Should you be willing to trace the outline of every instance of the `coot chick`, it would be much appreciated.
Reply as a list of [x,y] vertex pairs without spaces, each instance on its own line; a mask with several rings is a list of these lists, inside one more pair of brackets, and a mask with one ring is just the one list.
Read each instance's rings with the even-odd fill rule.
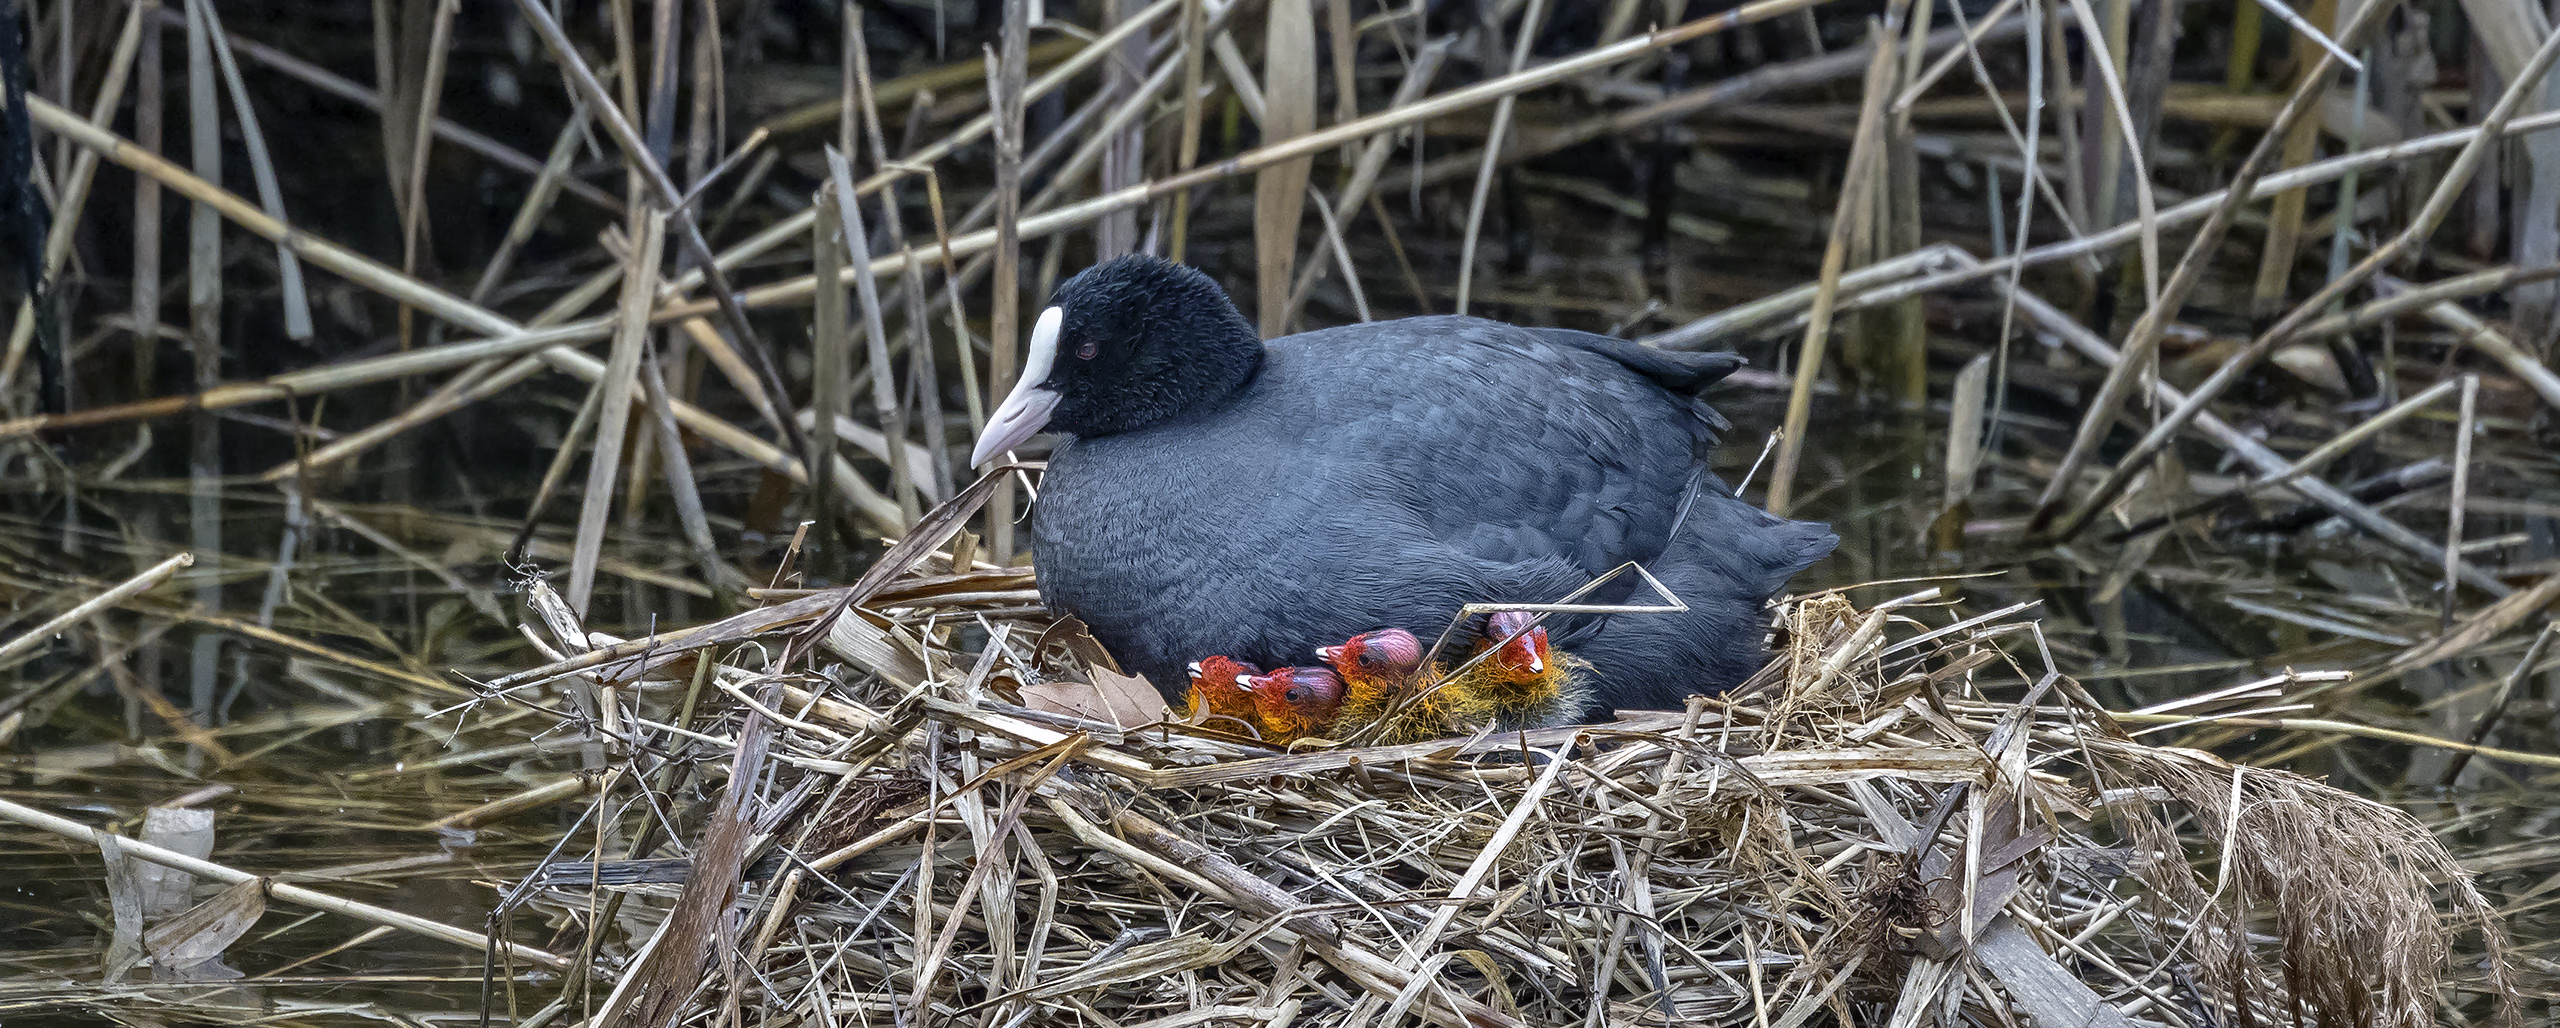
[[1344,694],[1344,682],[1331,670],[1318,667],[1287,667],[1262,675],[1242,676],[1236,681],[1254,698],[1264,741],[1283,745],[1322,733],[1335,723]]
[[[1186,717],[1205,709],[1210,719],[1228,719],[1248,725],[1256,724],[1256,706],[1254,698],[1240,683],[1242,677],[1261,673],[1259,667],[1223,656],[1210,656],[1188,665],[1189,685],[1180,705]],[[1243,726],[1230,723],[1215,726],[1231,731],[1238,730]]]
[[1453,688],[1494,710],[1499,725],[1505,729],[1545,727],[1569,721],[1589,708],[1591,698],[1583,660],[1552,647],[1545,627],[1536,625],[1532,614],[1507,610],[1489,615],[1483,635],[1474,646],[1473,666],[1462,668],[1444,688]]
[[1434,738],[1449,734],[1449,701],[1459,698],[1435,688],[1440,682],[1439,668],[1424,669],[1424,646],[1414,634],[1402,629],[1390,628],[1357,634],[1338,646],[1319,647],[1316,652],[1345,683],[1336,713],[1328,723],[1329,735],[1342,739],[1402,708],[1397,723],[1381,734],[1390,742],[1412,741],[1404,737]]
[[[1439,667],[1423,667],[1418,660],[1394,670],[1372,667],[1346,674],[1339,659],[1334,669],[1286,669],[1264,677],[1243,679],[1254,694],[1269,738],[1275,738],[1274,725],[1290,740],[1315,736],[1380,745],[1397,745],[1461,735],[1495,718],[1492,709],[1469,702],[1468,696],[1441,677]],[[1358,637],[1335,653],[1358,650]]]
[[1391,628],[1357,634],[1339,645],[1316,648],[1316,655],[1341,676],[1354,694],[1364,693],[1383,695],[1408,686],[1423,664],[1424,648],[1417,636],[1407,630]]
[[[992,415],[972,460],[981,465],[1045,428],[1068,437],[1051,455],[1029,532],[1045,605],[1080,618],[1123,664],[1171,692],[1191,658],[1217,652],[1272,667],[1381,624],[1434,636],[1466,602],[1549,602],[1629,561],[1642,563],[1688,604],[1685,612],[1551,618],[1560,642],[1590,662],[1595,715],[1614,707],[1676,709],[1690,693],[1722,691],[1766,663],[1764,602],[1837,542],[1825,526],[1776,518],[1740,500],[1706,466],[1716,432],[1730,426],[1697,396],[1742,363],[1737,354],[1668,352],[1589,333],[1440,315],[1347,326],[1263,341],[1217,285],[1197,270],[1133,255],[1097,265],[1063,283],[1033,326],[1020,383]],[[1640,600],[1628,575],[1586,599],[1592,603]]]

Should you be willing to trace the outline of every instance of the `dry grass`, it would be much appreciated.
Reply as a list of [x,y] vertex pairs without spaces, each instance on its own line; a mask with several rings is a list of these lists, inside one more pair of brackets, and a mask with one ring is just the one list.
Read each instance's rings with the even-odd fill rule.
[[[1381,748],[1278,751],[1207,728],[1086,722],[1018,704],[1025,684],[1093,673],[1041,620],[915,598],[841,610],[813,672],[771,660],[806,644],[778,635],[699,673],[769,713],[704,727],[757,786],[720,790],[717,808],[666,812],[720,840],[733,820],[753,845],[694,856],[690,884],[609,888],[636,940],[606,953],[652,951],[653,971],[622,978],[598,1011],[654,1010],[684,1021],[742,1007],[770,1017],[1137,1023],[1374,1023],[1409,1016],[1447,1025],[1877,1023],[1897,1006],[2064,1023],[2202,1024],[2308,1016],[2321,1024],[2432,1024],[2456,933],[2471,932],[2492,958],[2458,976],[2491,990],[2507,982],[2494,914],[2438,843],[2407,814],[2299,777],[2139,743],[2046,658],[2037,624],[2019,609],[1960,621],[1929,592],[1868,611],[1832,593],[1785,605],[1784,658],[1733,695],[1613,724]],[[594,937],[595,879],[621,881],[631,864],[547,866],[520,897],[567,937]],[[558,665],[513,676],[482,718],[531,697],[590,690]],[[673,683],[628,692],[637,724],[678,697]],[[914,570],[921,579],[964,590],[936,554]],[[812,617],[864,592],[796,600]],[[760,860],[776,876],[740,887],[738,873]],[[685,913],[707,907],[736,917],[726,929]],[[2260,689],[2225,702],[2281,702]]]

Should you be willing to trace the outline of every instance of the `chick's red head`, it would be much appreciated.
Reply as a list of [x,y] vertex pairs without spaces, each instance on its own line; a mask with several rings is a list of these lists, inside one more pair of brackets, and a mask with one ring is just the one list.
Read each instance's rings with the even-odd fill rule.
[[1532,676],[1544,673],[1554,659],[1544,627],[1532,627],[1534,614],[1520,611],[1504,611],[1490,614],[1483,641],[1479,645],[1479,650],[1498,645],[1501,651],[1487,660],[1513,671]]
[[1286,742],[1321,731],[1333,721],[1345,690],[1342,677],[1325,667],[1281,668],[1266,675],[1241,677],[1238,683],[1251,693],[1269,741]]
[[1190,695],[1198,697],[1214,715],[1251,721],[1256,712],[1253,697],[1239,682],[1239,678],[1260,673],[1260,669],[1252,664],[1223,656],[1211,656],[1190,664]]
[[1402,629],[1389,628],[1356,635],[1339,646],[1321,647],[1315,652],[1343,677],[1355,679],[1400,679],[1413,673],[1420,668],[1424,654],[1423,646],[1415,635]]

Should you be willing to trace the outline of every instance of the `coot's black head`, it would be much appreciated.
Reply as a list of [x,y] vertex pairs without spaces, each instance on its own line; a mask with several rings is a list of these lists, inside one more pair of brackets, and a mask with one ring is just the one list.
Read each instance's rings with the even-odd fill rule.
[[1035,322],[1026,347],[1023,374],[1003,404],[993,413],[973,455],[973,465],[983,464],[1042,430],[1087,437],[1126,432],[1167,420],[1192,408],[1219,401],[1253,376],[1263,356],[1259,337],[1221,288],[1197,270],[1155,257],[1131,254],[1095,266],[1062,283]]

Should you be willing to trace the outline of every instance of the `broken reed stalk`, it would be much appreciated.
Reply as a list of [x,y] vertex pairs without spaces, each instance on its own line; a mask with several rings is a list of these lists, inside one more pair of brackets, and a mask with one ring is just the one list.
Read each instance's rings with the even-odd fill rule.
[[[221,239],[222,214],[212,205],[201,200],[191,205],[188,222],[187,338],[197,392],[216,386],[221,380],[224,279]],[[195,175],[206,181],[221,181],[223,156],[214,71],[209,7],[188,7],[186,94],[190,124],[190,165]],[[198,412],[189,418],[189,545],[210,563],[219,564],[224,550],[221,504],[222,452],[220,422],[208,412]],[[221,638],[212,632],[200,632],[189,642],[190,709],[209,714],[215,702]],[[221,609],[222,587],[218,576],[200,578],[195,601],[206,610]]]
[[[823,288],[816,291],[813,313],[810,404],[811,432],[822,453],[834,454],[840,446],[834,425],[849,412],[847,391],[850,386],[850,330],[843,288]],[[818,552],[812,557],[818,576],[833,581],[848,572],[851,551],[859,545],[835,518],[831,493],[834,475],[833,461],[824,461],[812,469],[811,492],[806,520],[815,524]],[[812,248],[814,270],[821,282],[835,282],[846,258],[845,228],[840,211],[850,193],[831,182],[820,186],[815,197]],[[833,164],[842,160],[831,146],[827,152]]]
[[602,393],[579,520],[567,592],[569,606],[583,614],[590,612],[589,605],[606,524],[623,461],[624,449],[642,357],[653,331],[646,314],[655,294],[668,219],[665,213],[651,208],[638,214],[638,232],[626,263],[620,321],[610,358],[601,371],[596,388]]
[[[922,486],[936,503],[956,492],[935,348],[931,339],[927,277],[920,259],[909,250],[895,183],[884,186],[881,194],[887,243],[905,258],[899,281],[907,323],[911,376],[928,459]],[[858,8],[847,22],[849,66],[865,142],[876,166],[886,167],[890,160],[882,118],[872,81],[863,19]],[[908,524],[914,523],[907,498],[901,495],[901,518]],[[898,441],[903,442],[906,434],[898,432]],[[962,365],[974,364],[963,356]],[[905,404],[897,405],[902,417]]]
[[2443,565],[2440,631],[2449,633],[2454,622],[2460,581],[2460,557],[2464,536],[2466,509],[2470,498],[2469,485],[2480,381],[2477,374],[2464,374],[2459,380],[2461,388],[2454,444],[2452,478],[2447,518],[2446,553]]
[[[1179,135],[1174,156],[1174,170],[1177,175],[1188,172],[1195,166],[1201,140],[1204,98],[1205,0],[1179,0],[1181,9],[1178,44],[1182,52],[1182,85]],[[1172,201],[1171,228],[1165,241],[1165,257],[1177,263],[1183,262],[1187,247],[1191,195],[1186,191],[1175,195]]]
[[1793,486],[1809,421],[1813,384],[1820,372],[1831,333],[1832,312],[1838,297],[1850,232],[1859,219],[1860,201],[1874,194],[1869,181],[1883,145],[1883,112],[1896,59],[1889,34],[1871,23],[1869,37],[1873,51],[1865,82],[1865,102],[1862,106],[1822,262],[1799,355],[1768,490],[1767,510],[1784,517],[1792,507]]
[[[892,446],[904,447],[908,438],[904,408],[897,395],[894,364],[891,360],[876,278],[872,273],[869,234],[858,198],[854,198],[849,166],[844,154],[830,149],[828,153],[832,185],[837,195],[846,256],[852,266],[869,361],[874,413]],[[901,532],[919,516],[916,483],[907,460],[888,458],[892,491],[899,503]]]
[[[989,117],[995,140],[993,257],[986,406],[991,413],[1017,383],[1021,293],[1020,253],[1022,228],[1019,210],[1025,121],[1029,5],[1026,0],[1004,0],[1000,50],[988,61]],[[1013,536],[1015,489],[1009,480],[999,485],[988,510],[984,535],[1000,563],[1011,563],[1015,551]],[[953,248],[947,243],[943,249],[947,259]],[[1143,24],[1143,18],[1131,18],[1130,24]],[[1166,7],[1173,0],[1163,0],[1156,7]],[[963,348],[963,359],[975,359]]]
[[[1286,302],[1313,157],[1312,153],[1265,167],[1255,175],[1254,229],[1258,324],[1262,335],[1269,339],[1286,333]],[[1314,131],[1316,118],[1316,53],[1311,0],[1268,0],[1265,33],[1263,108],[1258,119],[1266,145],[1283,142]],[[1250,77],[1236,76],[1236,81],[1250,81]]]

